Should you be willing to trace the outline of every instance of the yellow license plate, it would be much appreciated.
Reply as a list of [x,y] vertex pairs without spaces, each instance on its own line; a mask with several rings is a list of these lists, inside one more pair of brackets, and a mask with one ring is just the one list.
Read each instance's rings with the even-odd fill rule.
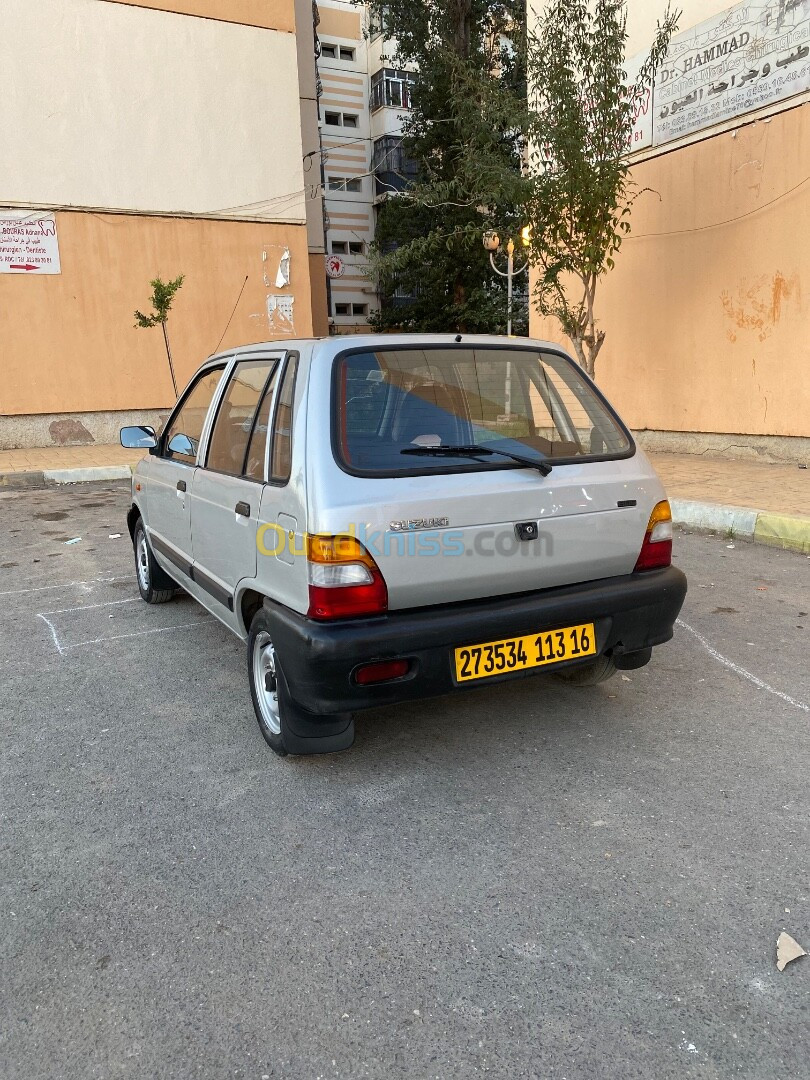
[[459,682],[485,678],[505,673],[549,665],[590,655],[596,655],[596,644],[593,623],[584,624],[471,646],[456,648],[454,653],[456,672],[456,678]]

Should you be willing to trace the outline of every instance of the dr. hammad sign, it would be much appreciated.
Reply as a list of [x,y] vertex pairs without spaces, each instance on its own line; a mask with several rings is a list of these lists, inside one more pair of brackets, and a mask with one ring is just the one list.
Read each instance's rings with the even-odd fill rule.
[[653,91],[652,116],[652,145],[658,145],[793,96],[810,88],[810,0],[765,0],[759,3],[741,3],[677,35],[672,41],[663,65],[657,74]]

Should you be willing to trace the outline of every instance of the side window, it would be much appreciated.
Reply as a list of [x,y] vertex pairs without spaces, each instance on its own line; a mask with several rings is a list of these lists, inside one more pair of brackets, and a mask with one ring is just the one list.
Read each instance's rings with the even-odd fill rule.
[[208,410],[224,370],[224,365],[203,373],[189,390],[166,430],[162,442],[164,456],[191,465],[195,463],[203,427]]
[[264,473],[265,453],[270,420],[270,413],[279,366],[276,364],[267,383],[259,408],[248,448],[244,476],[257,481],[264,481]]
[[274,362],[268,358],[241,362],[236,365],[219,408],[210,439],[206,464],[208,469],[236,476],[242,475],[248,446],[258,405]]
[[271,478],[274,482],[285,483],[289,480],[291,472],[292,448],[292,411],[298,357],[292,354],[287,361],[278,397],[273,428],[273,445],[271,471]]

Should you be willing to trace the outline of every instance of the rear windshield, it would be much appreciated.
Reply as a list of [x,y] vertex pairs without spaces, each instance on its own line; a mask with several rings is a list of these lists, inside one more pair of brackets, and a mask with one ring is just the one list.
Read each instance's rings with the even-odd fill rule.
[[476,460],[463,453],[412,451],[417,447],[482,447],[560,463],[627,456],[634,451],[630,436],[570,360],[553,353],[523,348],[438,347],[426,348],[364,350],[345,354],[337,360],[337,407],[335,441],[343,465],[355,473],[386,476],[518,467],[500,454],[483,454]]

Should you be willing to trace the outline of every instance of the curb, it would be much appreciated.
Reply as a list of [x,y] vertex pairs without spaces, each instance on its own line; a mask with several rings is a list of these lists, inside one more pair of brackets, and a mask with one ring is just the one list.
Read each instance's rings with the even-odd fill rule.
[[81,468],[49,470],[35,470],[22,472],[0,473],[0,491],[13,491],[43,489],[51,486],[98,481],[127,479],[131,479],[132,469],[127,465],[112,465]]
[[810,555],[810,517],[783,514],[775,512],[717,504],[703,503],[690,500],[670,499],[674,523],[696,529],[728,533],[737,538]]
[[[670,503],[675,524],[696,529],[730,534],[737,538],[810,555],[810,517],[773,512],[729,505],[707,503],[671,498]],[[126,464],[94,467],[9,473],[0,473],[0,491],[29,490],[46,488],[50,486],[109,480],[131,479],[132,468]]]

